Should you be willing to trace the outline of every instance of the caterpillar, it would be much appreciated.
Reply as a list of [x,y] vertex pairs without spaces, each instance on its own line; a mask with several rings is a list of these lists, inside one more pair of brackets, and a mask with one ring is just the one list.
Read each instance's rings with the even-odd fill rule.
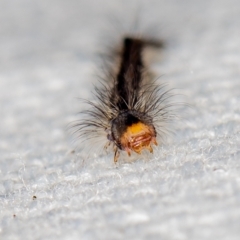
[[129,35],[123,37],[120,50],[114,58],[118,59],[117,68],[112,68],[108,69],[109,73],[107,79],[101,83],[101,87],[95,87],[94,92],[97,102],[85,100],[89,108],[81,112],[87,117],[81,119],[74,123],[73,128],[75,129],[74,134],[83,141],[87,141],[92,138],[96,138],[103,135],[106,142],[104,149],[108,149],[112,145],[114,153],[114,163],[118,161],[121,152],[125,151],[130,157],[132,153],[140,154],[144,151],[148,151],[153,154],[153,146],[161,144],[164,137],[170,129],[167,126],[168,122],[172,120],[175,116],[171,109],[173,105],[169,100],[172,96],[171,91],[163,84],[158,84],[144,62],[143,52],[149,47],[155,49],[164,47],[163,41],[144,38]]

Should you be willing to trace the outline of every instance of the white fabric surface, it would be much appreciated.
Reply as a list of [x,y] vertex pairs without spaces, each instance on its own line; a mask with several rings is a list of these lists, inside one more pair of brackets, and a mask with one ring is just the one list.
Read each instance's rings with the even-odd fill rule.
[[[191,1],[155,0],[136,2],[123,1],[31,0],[2,0],[0,4],[0,192],[0,239],[8,240],[13,239],[153,239],[201,240],[203,239],[234,240],[240,239],[240,69],[240,0],[204,0]],[[92,85],[97,81],[94,75],[96,64],[95,52],[101,51],[102,47],[115,32],[106,32],[111,22],[111,16],[122,18],[124,23],[139,10],[141,20],[146,25],[156,24],[167,44],[161,60],[154,63],[153,68],[160,75],[162,80],[177,89],[176,92],[183,95],[192,108],[184,113],[171,143],[159,147],[150,160],[139,160],[132,163],[121,162],[115,166],[111,155],[102,155],[83,161],[81,154],[72,153],[72,148],[65,126],[75,118],[74,114],[82,108],[76,97],[92,99]]]

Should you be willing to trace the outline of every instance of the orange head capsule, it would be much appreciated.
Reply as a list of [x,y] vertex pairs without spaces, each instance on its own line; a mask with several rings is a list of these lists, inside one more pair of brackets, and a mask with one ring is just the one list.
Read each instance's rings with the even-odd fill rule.
[[119,149],[124,150],[131,156],[131,150],[139,154],[140,154],[143,149],[148,149],[152,154],[153,150],[151,144],[157,145],[156,138],[156,132],[151,120],[146,114],[131,110],[128,110],[118,115],[118,117],[113,120],[112,123],[111,140],[115,142],[115,143]]
[[156,142],[155,136],[155,132],[154,128],[150,125],[147,125],[141,122],[139,122],[127,127],[127,128],[120,138],[120,142],[123,149],[127,151],[130,156],[130,150],[140,154],[143,149],[149,150],[152,154],[153,150],[151,144],[152,143]]

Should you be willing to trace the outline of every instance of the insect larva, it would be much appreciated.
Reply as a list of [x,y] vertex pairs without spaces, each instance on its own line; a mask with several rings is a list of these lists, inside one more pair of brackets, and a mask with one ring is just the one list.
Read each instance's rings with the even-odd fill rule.
[[89,138],[95,138],[105,134],[106,148],[112,145],[114,150],[114,162],[117,162],[121,151],[126,151],[129,156],[134,152],[140,154],[143,150],[147,150],[152,153],[153,151],[153,145],[158,145],[158,139],[160,139],[166,134],[167,130],[165,125],[173,116],[171,109],[172,104],[167,101],[172,95],[167,91],[163,85],[156,84],[147,70],[143,58],[143,50],[148,46],[155,48],[162,47],[163,43],[160,41],[156,41],[138,38],[133,36],[128,36],[123,38],[121,50],[118,56],[120,60],[118,69],[114,76],[109,79],[99,88],[95,87],[95,93],[98,103],[86,101],[90,109],[81,112],[88,116],[84,119],[80,120],[73,126],[78,137],[82,139]]

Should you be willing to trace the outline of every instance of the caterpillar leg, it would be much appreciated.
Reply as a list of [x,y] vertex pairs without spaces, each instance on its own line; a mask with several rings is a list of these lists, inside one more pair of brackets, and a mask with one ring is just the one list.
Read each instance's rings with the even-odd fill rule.
[[114,149],[115,153],[114,154],[114,163],[117,163],[118,159],[120,155],[120,153],[117,147],[115,145]]

